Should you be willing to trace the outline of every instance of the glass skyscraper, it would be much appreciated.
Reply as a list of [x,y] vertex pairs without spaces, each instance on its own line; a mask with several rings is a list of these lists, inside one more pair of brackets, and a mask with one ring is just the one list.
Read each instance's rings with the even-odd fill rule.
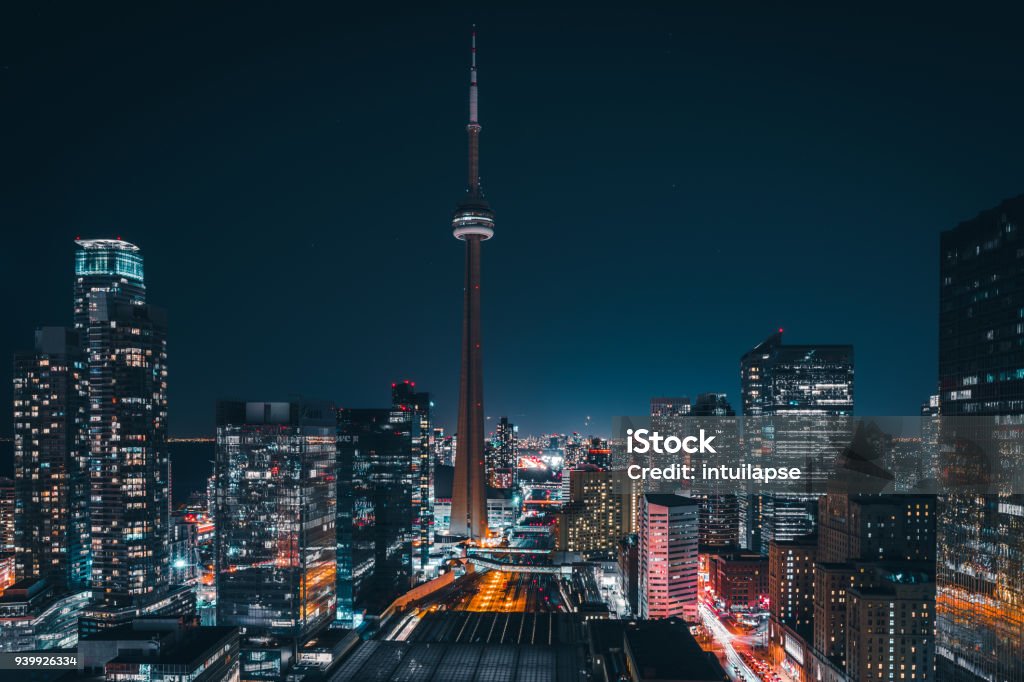
[[79,239],[75,260],[74,325],[79,334],[86,363],[89,409],[88,437],[90,481],[91,563],[91,586],[104,604],[116,607],[140,607],[157,599],[169,589],[168,531],[169,527],[169,471],[167,441],[167,358],[165,313],[146,304],[140,248],[122,240]]
[[299,640],[334,619],[336,602],[336,473],[337,426],[333,407],[323,403],[301,402],[223,402],[218,403],[216,469],[217,528],[216,541],[217,625],[241,626],[248,635],[267,635]]
[[338,543],[339,559],[338,589],[339,599],[338,617],[343,625],[357,623],[362,612],[379,610],[411,586],[413,576],[413,551],[414,525],[420,512],[414,501],[414,490],[420,482],[414,466],[425,454],[422,440],[427,435],[420,431],[424,416],[409,406],[424,401],[429,405],[429,397],[402,389],[392,395],[396,403],[390,408],[345,408],[338,410],[339,449],[338,454]]
[[392,421],[400,432],[408,434],[411,451],[411,475],[412,535],[411,540],[414,554],[413,569],[419,569],[427,565],[432,540],[433,522],[433,473],[431,411],[430,393],[416,391],[414,382],[406,380],[392,385]]
[[[844,419],[852,416],[854,401],[854,353],[851,345],[784,345],[781,328],[743,356],[740,362],[741,386],[746,446],[754,457],[772,457],[773,465],[804,467],[805,471],[820,470],[827,453],[837,444],[837,433],[844,431]],[[748,547],[766,554],[771,540],[788,540],[813,531],[817,496],[792,493],[779,493],[748,500],[747,509],[750,513],[745,520]]]
[[[1024,425],[1024,243],[1024,196],[1009,200],[942,234],[940,258],[939,377],[943,440],[949,440],[949,423],[962,416],[995,415],[995,439],[989,426],[988,445],[1008,469],[1020,472],[1024,458],[1017,445],[1019,438],[1010,437]],[[1024,678],[1024,507],[1024,498],[1009,492],[1000,495],[962,494],[940,497],[938,524],[939,542],[937,572],[937,679],[952,682],[1021,682]],[[959,434],[974,440],[979,434]]]

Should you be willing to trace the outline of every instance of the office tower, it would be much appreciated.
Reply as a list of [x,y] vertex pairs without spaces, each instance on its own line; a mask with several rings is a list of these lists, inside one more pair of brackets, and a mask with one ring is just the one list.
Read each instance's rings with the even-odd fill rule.
[[[91,586],[106,608],[130,609],[150,604],[169,590],[168,540],[169,478],[167,442],[167,358],[165,313],[146,304],[142,257],[137,246],[120,240],[79,239],[75,260],[74,322],[82,344],[88,373],[91,555]],[[116,620],[99,614],[97,621],[112,625]]]
[[844,416],[852,415],[854,402],[854,362],[853,349],[851,345],[783,344],[781,329],[741,357],[741,383],[743,414],[749,416],[801,415]]
[[88,418],[88,394],[85,362],[77,334],[63,327],[44,327],[35,332],[35,351],[15,354],[14,363],[14,410],[15,538],[18,578],[45,577],[55,586],[84,587],[89,579],[89,522],[88,517],[89,481],[87,428]]
[[392,420],[399,432],[408,435],[411,451],[411,503],[413,512],[411,541],[415,555],[415,569],[425,568],[429,558],[433,525],[433,477],[431,413],[432,404],[429,393],[415,391],[415,382],[405,381],[392,384]]
[[851,587],[847,594],[848,628],[846,639],[847,658],[847,680],[938,680],[945,682],[950,678],[935,675],[935,583],[932,575],[900,569],[886,571],[880,569],[870,585]]
[[412,426],[419,420],[409,420],[400,407],[396,408],[341,408],[337,414],[339,434],[338,471],[339,620],[356,623],[364,611],[382,610],[395,597],[409,588],[413,579],[413,522],[417,512],[413,505],[413,460],[420,458],[419,445],[414,446]]
[[615,472],[585,464],[562,473],[569,481],[567,501],[558,517],[559,549],[563,551],[578,552],[588,560],[615,558],[621,538],[635,532],[634,523],[632,490],[636,481]]
[[699,507],[697,502],[687,497],[668,494],[647,493],[642,498],[639,531],[639,594],[640,618],[649,619],[667,618],[675,616],[693,622],[697,620],[698,600],[698,525]]
[[[1019,292],[1024,286],[1020,257],[1024,250],[1024,195],[1009,200],[941,234],[940,255],[939,379],[943,440],[957,435],[960,443],[984,442],[984,447],[1019,473],[1021,454],[1015,448],[1016,439],[1000,437],[1019,428],[1024,416],[1024,301]],[[948,495],[939,500],[939,552],[937,564],[937,679],[952,682],[991,680],[1018,682],[1024,679],[1024,581],[1024,516],[1019,495]],[[987,420],[989,433],[953,433],[953,426],[970,427],[958,416],[1000,415],[999,420]]]
[[[700,546],[710,551],[725,548],[737,548],[740,544],[740,508],[739,497],[734,488],[727,488],[727,483],[717,479],[708,481],[701,479],[693,483],[693,497],[700,500]],[[715,437],[718,451],[732,457],[736,456],[740,447],[738,422],[726,395],[722,393],[703,393],[698,396],[692,408],[694,425],[687,431],[691,434],[703,430]],[[710,456],[697,453],[690,458],[693,465],[699,468],[702,463],[714,464],[708,461]]]
[[216,545],[217,625],[245,627],[246,633],[299,640],[334,619],[336,595],[335,473],[337,438],[336,414],[330,405],[317,402],[248,402],[222,401],[217,404],[217,530]]
[[481,244],[494,235],[494,214],[481,189],[479,167],[479,137],[481,128],[478,115],[477,69],[476,64],[476,34],[474,29],[472,40],[472,50],[468,134],[469,159],[467,192],[452,216],[453,235],[466,243],[462,353],[454,483],[450,532],[474,539],[485,537],[487,532],[485,476],[483,450],[485,437],[484,428],[481,317]]
[[[808,484],[824,475],[823,467],[831,466],[830,457],[838,445],[844,441],[849,424],[846,419],[853,414],[854,396],[854,353],[851,345],[784,344],[781,329],[741,357],[740,368],[745,441],[753,456],[771,458],[773,465],[802,467]],[[778,493],[751,502],[749,507],[761,510],[761,528],[748,525],[748,546],[764,552],[772,539],[788,540],[813,531],[817,494]]]
[[493,438],[487,450],[487,479],[489,487],[498,488],[511,488],[516,485],[515,474],[518,455],[517,436],[517,427],[509,421],[507,417],[501,417],[495,430]]

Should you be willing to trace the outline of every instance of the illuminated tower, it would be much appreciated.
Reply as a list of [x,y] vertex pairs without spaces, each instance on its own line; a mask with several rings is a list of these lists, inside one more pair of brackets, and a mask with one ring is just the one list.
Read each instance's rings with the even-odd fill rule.
[[494,216],[480,186],[479,173],[479,133],[476,51],[476,33],[474,29],[472,39],[468,135],[468,182],[467,193],[454,212],[452,222],[454,236],[466,243],[463,337],[456,452],[451,519],[451,533],[476,538],[485,536],[487,527],[484,455],[484,424],[481,335],[480,321],[481,243],[493,236]]

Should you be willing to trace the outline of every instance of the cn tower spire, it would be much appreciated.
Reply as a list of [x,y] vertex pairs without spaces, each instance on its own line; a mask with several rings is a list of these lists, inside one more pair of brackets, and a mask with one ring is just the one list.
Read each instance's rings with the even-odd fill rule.
[[468,192],[475,197],[483,194],[480,187],[479,166],[479,134],[481,129],[478,112],[478,76],[476,59],[477,55],[476,39],[477,35],[475,24],[471,36],[471,57],[469,107],[469,121],[467,127],[469,160],[468,175]]
[[466,243],[461,364],[456,453],[455,457],[450,532],[471,540],[478,540],[488,535],[483,447],[485,438],[484,424],[481,316],[481,244],[494,236],[495,217],[480,187],[479,174],[479,137],[481,128],[478,117],[478,96],[476,54],[476,27],[472,31],[468,136],[468,184],[466,196],[461,200],[452,216],[453,236]]

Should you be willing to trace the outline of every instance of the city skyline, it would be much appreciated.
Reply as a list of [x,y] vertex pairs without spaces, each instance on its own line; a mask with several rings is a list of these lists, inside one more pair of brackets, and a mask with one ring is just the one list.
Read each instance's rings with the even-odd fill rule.
[[14,50],[0,52],[0,87],[10,84],[13,184],[0,175],[0,213],[17,225],[0,256],[13,302],[0,336],[11,417],[0,434],[0,666],[45,681],[228,682],[386,680],[605,682],[865,682],[876,679],[954,682],[1024,682],[1024,236],[1024,131],[1018,123],[1020,66],[1010,12],[866,11],[644,6],[625,9],[406,9],[392,17],[374,8],[129,8],[117,13],[42,10],[15,16]]
[[[438,423],[454,429],[460,280],[444,221],[458,198],[451,181],[459,176],[464,52],[459,39],[476,19],[487,42],[488,184],[501,187],[502,233],[487,265],[487,432],[506,414],[526,432],[606,430],[612,415],[642,413],[650,396],[719,392],[739,396],[734,359],[781,325],[794,343],[850,343],[857,349],[859,414],[911,414],[934,389],[937,234],[1019,192],[1024,176],[1016,163],[1022,135],[1013,122],[1014,89],[978,87],[978,72],[994,83],[1013,81],[1017,59],[997,38],[1008,18],[933,16],[928,34],[907,31],[914,16],[829,17],[835,46],[803,29],[817,17],[750,14],[777,29],[782,47],[753,26],[709,10],[643,10],[627,18],[597,12],[581,23],[568,10],[551,10],[542,23],[525,10],[482,11],[480,17],[441,15],[396,26],[365,10],[343,27],[337,14],[280,20],[272,10],[255,11],[233,33],[220,30],[236,18],[212,9],[205,26],[187,26],[192,52],[162,50],[152,11],[128,11],[106,30],[77,17],[111,40],[83,55],[71,33],[83,25],[66,13],[33,45],[13,35],[3,71],[18,105],[2,115],[19,134],[10,155],[20,183],[5,183],[2,204],[13,230],[3,260],[11,279],[35,284],[0,336],[0,352],[31,349],[33,328],[62,323],[71,288],[64,277],[76,236],[125,238],[149,254],[149,285],[171,316],[170,434],[212,436],[216,397],[324,397],[355,408],[383,403],[388,382],[409,378],[432,388]],[[636,334],[631,319],[666,315],[662,334]],[[396,310],[424,335],[386,334]],[[281,312],[278,325],[252,324],[267,306]],[[750,305],[754,291],[774,298],[776,306]],[[995,37],[982,39],[971,29],[990,25]],[[90,104],[66,114],[88,92]],[[209,97],[225,84],[232,96]]]

